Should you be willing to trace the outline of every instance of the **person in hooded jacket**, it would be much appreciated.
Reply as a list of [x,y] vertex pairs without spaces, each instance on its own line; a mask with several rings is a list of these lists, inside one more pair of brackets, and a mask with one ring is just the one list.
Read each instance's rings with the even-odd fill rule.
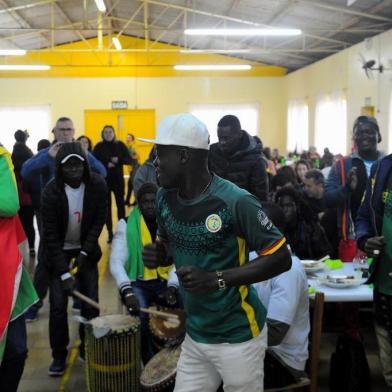
[[239,187],[246,190],[255,196],[261,201],[267,200],[268,194],[268,179],[265,164],[260,146],[255,139],[244,130],[241,129],[241,125],[239,119],[233,115],[226,115],[218,122],[218,142],[210,145],[209,162],[209,167],[211,171],[220,177],[230,181]]
[[122,142],[116,139],[115,131],[112,125],[105,125],[101,133],[102,141],[97,144],[94,149],[94,156],[103,163],[108,173],[106,178],[108,190],[108,213],[106,222],[108,233],[108,243],[111,243],[113,238],[113,227],[111,209],[111,192],[113,192],[116,200],[118,221],[125,217],[125,208],[124,197],[125,187],[123,165],[129,165],[133,162],[126,145]]
[[[98,302],[98,271],[97,264],[102,254],[98,239],[106,220],[107,210],[107,188],[103,178],[90,170],[87,156],[85,151],[79,142],[71,142],[62,145],[56,155],[56,171],[55,178],[49,182],[43,191],[41,204],[42,220],[42,237],[43,259],[49,272],[50,305],[49,324],[49,332],[53,361],[49,369],[49,376],[59,376],[64,374],[69,340],[67,313],[68,296],[74,291],[76,278],[80,292]],[[99,315],[98,310],[83,302],[81,302],[81,316],[87,319],[91,319]],[[79,331],[81,339],[81,344],[79,348],[80,357],[84,359],[84,326],[80,325]]]
[[14,166],[14,170],[18,188],[18,193],[20,205],[19,216],[24,230],[27,236],[31,255],[34,256],[35,252],[34,246],[35,242],[35,231],[33,223],[34,219],[34,210],[31,196],[29,193],[28,188],[22,179],[21,174],[22,164],[33,156],[31,149],[26,144],[28,136],[27,131],[17,130],[14,135],[15,141],[16,141],[14,145],[11,158]]

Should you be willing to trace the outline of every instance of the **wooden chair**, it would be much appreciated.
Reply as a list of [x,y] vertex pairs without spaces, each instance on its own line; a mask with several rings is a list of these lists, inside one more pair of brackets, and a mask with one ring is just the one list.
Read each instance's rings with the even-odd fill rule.
[[312,325],[311,330],[311,334],[309,348],[309,359],[307,365],[307,371],[309,378],[304,379],[297,383],[281,388],[265,389],[265,392],[275,392],[297,390],[301,390],[311,392],[316,392],[318,388],[318,377],[319,365],[320,351],[322,327],[324,304],[324,294],[320,292],[317,292],[314,297],[310,299],[310,305],[313,309]]

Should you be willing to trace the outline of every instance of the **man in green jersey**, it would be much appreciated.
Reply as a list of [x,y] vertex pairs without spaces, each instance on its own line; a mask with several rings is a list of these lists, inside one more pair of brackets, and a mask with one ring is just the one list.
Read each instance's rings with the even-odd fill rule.
[[[205,125],[191,114],[185,113],[166,117],[158,129],[156,140],[140,139],[157,144],[157,156],[156,163],[159,182],[162,187],[158,192],[156,201],[159,242],[144,247],[143,258],[146,267],[153,268],[162,265],[169,265],[174,262],[180,282],[180,288],[187,314],[186,333],[178,366],[175,391],[215,392],[222,379],[225,391],[248,392],[263,391],[263,363],[267,339],[265,324],[266,311],[250,284],[270,278],[290,269],[291,260],[284,238],[264,213],[258,200],[246,191],[210,173],[208,167],[209,134]],[[256,250],[260,256],[249,264],[248,259],[249,250]]]

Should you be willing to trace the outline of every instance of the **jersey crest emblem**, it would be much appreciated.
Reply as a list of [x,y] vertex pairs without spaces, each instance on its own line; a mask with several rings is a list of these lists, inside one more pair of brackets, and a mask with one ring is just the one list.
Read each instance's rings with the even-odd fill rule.
[[219,231],[222,227],[222,221],[219,215],[215,214],[211,214],[206,218],[205,225],[208,231],[212,233],[215,233]]

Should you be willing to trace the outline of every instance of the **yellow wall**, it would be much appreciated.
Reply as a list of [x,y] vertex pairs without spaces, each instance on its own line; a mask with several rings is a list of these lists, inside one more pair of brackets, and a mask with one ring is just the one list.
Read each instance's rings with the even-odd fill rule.
[[127,100],[129,109],[155,109],[157,125],[167,115],[188,110],[188,103],[258,103],[260,108],[260,122],[259,127],[261,137],[265,145],[276,146],[283,149],[285,145],[286,109],[284,78],[230,77],[204,77],[132,78],[55,78],[0,78],[0,105],[51,104],[52,122],[60,116],[67,116],[73,119],[77,130],[77,135],[82,134],[84,125],[84,109],[110,109],[112,100]]
[[388,147],[389,119],[389,110],[392,88],[392,71],[385,70],[382,74],[374,72],[374,80],[367,79],[360,61],[360,53],[368,60],[373,59],[379,61],[386,67],[392,68],[392,30],[391,30],[370,39],[367,43],[363,42],[286,76],[287,100],[298,98],[307,98],[309,105],[309,121],[310,143],[314,142],[314,121],[315,105],[318,94],[331,92],[340,89],[345,91],[347,98],[348,123],[347,144],[349,151],[351,145],[350,141],[353,121],[360,113],[361,107],[365,106],[365,98],[370,97],[372,103],[376,108],[376,114],[383,137],[380,147],[387,152],[391,149]]

